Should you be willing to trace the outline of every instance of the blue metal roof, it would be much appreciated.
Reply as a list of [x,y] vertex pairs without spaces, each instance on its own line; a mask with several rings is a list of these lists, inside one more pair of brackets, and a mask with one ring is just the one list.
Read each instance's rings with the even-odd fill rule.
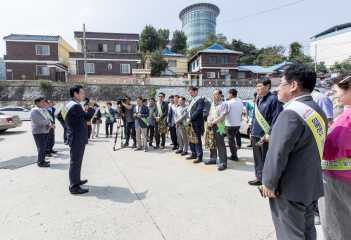
[[12,34],[8,36],[6,36],[2,39],[7,40],[16,40],[39,41],[52,41],[57,42],[60,38],[60,36],[56,36],[40,35],[34,35],[16,34]]
[[285,68],[294,64],[295,63],[289,62],[284,62],[279,64],[266,68],[259,66],[255,65],[251,66],[238,66],[238,69],[241,70],[248,70],[254,73],[271,73],[279,71],[280,72],[284,71]]
[[164,76],[176,76],[176,74],[174,72],[167,68],[166,70],[161,72],[161,75]]
[[171,51],[167,49],[166,49],[162,51],[162,54],[168,56],[181,57],[185,57],[185,55],[174,53]]
[[207,53],[205,52],[210,53],[231,53],[242,54],[244,53],[236,51],[228,49],[227,49],[218,44],[219,43],[214,43],[213,45],[203,50],[202,50],[198,52]]

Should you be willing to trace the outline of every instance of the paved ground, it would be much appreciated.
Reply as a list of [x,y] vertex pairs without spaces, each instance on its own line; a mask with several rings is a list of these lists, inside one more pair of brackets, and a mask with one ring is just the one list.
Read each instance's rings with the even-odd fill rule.
[[[209,167],[202,164],[195,165],[172,152],[167,138],[167,150],[152,150],[147,153],[133,151],[129,148],[113,152],[113,138],[100,138],[87,145],[82,170],[82,179],[88,178],[89,182],[86,186],[90,189],[89,193],[82,195],[70,195],[68,190],[69,147],[62,144],[62,129],[59,125],[56,132],[56,142],[55,149],[60,152],[51,160],[51,168],[39,168],[34,164],[13,170],[0,169],[0,227],[1,239],[170,239],[275,239],[275,233],[269,210],[268,200],[261,197],[256,187],[249,186],[246,181],[254,179],[252,154],[251,149],[242,148],[239,152],[240,162],[229,164],[229,169],[219,173],[214,166]],[[30,131],[30,122],[24,122],[23,126],[0,134],[0,162],[27,156],[36,159],[36,150],[34,141]],[[322,239],[321,227],[317,226],[318,236]],[[243,146],[247,146],[248,140],[243,137]],[[206,152],[205,159],[210,155]]]

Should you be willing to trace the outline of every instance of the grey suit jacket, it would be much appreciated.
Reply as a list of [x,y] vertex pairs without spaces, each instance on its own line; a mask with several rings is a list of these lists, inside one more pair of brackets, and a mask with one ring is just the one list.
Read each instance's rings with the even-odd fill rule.
[[[318,199],[324,195],[322,178],[321,161],[318,150],[317,144],[312,132],[306,122],[295,111],[287,109],[282,112],[278,117],[272,131],[271,137],[263,171],[263,185],[272,190],[279,186],[280,190],[280,197],[290,201],[301,202],[305,204],[309,204]],[[314,102],[312,96],[306,96],[296,100],[309,106],[320,114],[324,120],[327,130],[327,119],[325,114],[321,108]]]
[[168,105],[164,100],[161,105],[161,109],[163,113],[162,116],[160,116],[160,114],[158,112],[157,103],[155,103],[155,110],[153,114],[154,118],[159,117],[160,117],[162,118],[160,119],[165,120],[168,115]]
[[45,118],[41,113],[42,109],[38,108],[39,107],[34,107],[31,111],[31,124],[32,134],[41,134],[50,132],[47,130],[47,126],[51,125],[51,121]]
[[180,111],[182,115],[182,116],[181,118],[178,114],[178,109],[175,113],[175,120],[178,120],[180,123],[180,125],[177,125],[177,128],[185,128],[185,127],[182,122],[184,121],[182,120],[187,120],[188,115],[187,108],[188,106],[187,105],[183,105],[183,107],[180,107],[180,106],[176,109],[181,108]]

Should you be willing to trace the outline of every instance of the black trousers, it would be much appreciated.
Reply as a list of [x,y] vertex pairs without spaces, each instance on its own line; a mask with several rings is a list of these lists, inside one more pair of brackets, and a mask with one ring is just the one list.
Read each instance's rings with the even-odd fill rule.
[[240,128],[240,126],[226,126],[226,133],[228,140],[230,150],[232,158],[233,157],[237,157],[236,139],[237,134]]
[[213,126],[213,130],[215,133],[215,138],[217,146],[217,149],[210,149],[210,160],[212,161],[216,161],[217,159],[217,150],[218,152],[219,157],[220,161],[220,164],[224,166],[227,166],[227,154],[226,147],[224,139],[224,133],[222,136],[218,131],[217,133],[218,128],[216,124],[214,125]]
[[255,146],[257,145],[255,144],[259,142],[261,138],[257,137],[252,137],[252,141],[254,158],[255,170],[255,174],[256,178],[262,181],[262,173],[267,152],[268,152],[269,144],[268,142],[265,142],[262,147]]
[[[155,134],[156,146],[160,146],[160,134],[158,130],[158,122],[156,122],[155,127]],[[161,146],[165,146],[166,134],[162,134],[162,141]]]
[[148,130],[149,142],[149,146],[152,145],[154,136],[155,126],[153,126],[149,125],[148,128],[147,132]]
[[190,147],[192,154],[192,156],[195,156],[199,158],[200,159],[202,159],[203,155],[202,142],[201,136],[202,128],[204,127],[200,126],[193,126],[195,134],[197,135],[199,141],[198,144],[196,144],[189,142]]
[[[112,135],[113,129],[113,124],[115,123],[106,123],[105,125],[106,135]],[[109,128],[109,132],[108,130]]]
[[49,133],[46,136],[46,140],[45,138],[46,144],[46,152],[49,153],[50,153],[53,148],[55,140],[55,136],[54,129],[50,129]]
[[88,133],[88,139],[90,139],[92,131],[92,126],[90,125],[88,125],[88,130],[87,135]]
[[239,130],[240,130],[240,126],[238,130],[238,131],[235,136],[237,144],[241,149],[241,144],[242,146],[241,141],[241,134]]
[[173,126],[169,127],[171,136],[171,140],[173,144],[173,146],[177,148],[178,146],[177,137],[176,130],[176,126],[171,127]]
[[314,223],[314,214],[317,205],[317,201],[313,201],[312,203],[306,204],[298,202],[289,201],[280,197],[270,198],[269,200],[272,217],[276,232],[277,239],[294,239],[315,240],[317,237],[317,235]]
[[47,133],[42,133],[44,134],[33,134],[34,139],[37,147],[38,155],[37,163],[38,165],[46,163],[45,162],[45,158],[47,149],[46,138]]
[[70,146],[70,163],[69,176],[70,184],[69,189],[72,191],[76,190],[79,188],[79,184],[81,180],[81,175],[80,177],[82,164],[85,149],[85,145],[82,146]]
[[67,141],[67,133],[66,135],[67,131],[67,128],[64,128],[64,134],[63,132],[64,137],[63,135],[64,143],[68,142]]

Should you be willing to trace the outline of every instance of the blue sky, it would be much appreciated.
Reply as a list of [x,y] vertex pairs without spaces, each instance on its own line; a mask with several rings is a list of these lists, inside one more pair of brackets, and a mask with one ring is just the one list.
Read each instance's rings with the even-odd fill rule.
[[[294,41],[300,42],[305,48],[305,53],[309,54],[309,45],[311,37],[335,25],[344,23],[351,22],[351,0],[307,0],[303,1],[295,0],[226,0],[204,1],[183,0],[173,1],[169,0],[155,1],[136,0],[130,1],[102,0],[98,1],[94,0],[62,0],[58,1],[48,0],[38,0],[34,1],[22,0],[13,0],[2,3],[2,10],[0,16],[0,36],[4,37],[12,33],[25,34],[60,35],[76,49],[76,43],[73,36],[73,32],[81,29],[84,22],[88,31],[135,33],[140,33],[146,24],[150,24],[157,28],[168,28],[171,33],[175,30],[181,30],[181,22],[179,18],[179,12],[184,8],[194,3],[205,2],[213,3],[219,7],[221,12],[217,20],[217,33],[224,33],[230,42],[233,38],[254,44],[258,47],[264,47],[268,45],[281,44],[287,46]],[[0,56],[6,54],[5,43],[2,39],[0,43]],[[291,3],[295,4],[275,10],[271,10]],[[254,16],[249,16],[266,11],[270,11]]]

